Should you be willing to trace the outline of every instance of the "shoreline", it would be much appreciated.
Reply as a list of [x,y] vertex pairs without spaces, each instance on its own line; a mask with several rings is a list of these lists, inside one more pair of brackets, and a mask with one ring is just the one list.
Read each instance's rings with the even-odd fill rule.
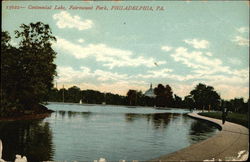
[[12,121],[25,120],[42,119],[47,117],[51,115],[54,111],[49,109],[44,105],[43,104],[39,104],[30,109],[24,110],[8,111],[13,114],[12,115],[0,117],[0,122],[5,121]]
[[50,116],[52,112],[47,112],[45,113],[35,114],[21,115],[23,116],[13,117],[0,117],[0,122],[9,121],[14,121],[25,120],[29,120],[42,119]]

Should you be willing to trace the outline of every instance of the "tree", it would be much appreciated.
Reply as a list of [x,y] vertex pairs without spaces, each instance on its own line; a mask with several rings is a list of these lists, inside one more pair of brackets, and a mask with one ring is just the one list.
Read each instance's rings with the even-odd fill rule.
[[168,85],[167,84],[165,88],[162,84],[158,84],[158,85],[154,90],[154,92],[156,96],[156,106],[164,107],[167,106],[169,107],[172,106],[173,102],[173,93],[171,87]]
[[186,107],[190,109],[196,108],[195,107],[195,102],[192,96],[193,95],[187,95],[189,96],[185,96],[184,101],[185,108]]
[[222,107],[224,107],[228,109],[229,111],[241,113],[247,113],[248,111],[249,98],[247,102],[246,101],[245,103],[243,98],[235,98],[228,101],[229,100],[222,100]]
[[53,86],[53,80],[56,73],[56,66],[53,61],[57,53],[51,47],[53,41],[57,41],[55,37],[51,35],[52,33],[48,25],[38,22],[36,23],[31,23],[28,25],[23,24],[20,26],[21,30],[19,31],[15,31],[16,35],[16,38],[20,38],[22,40],[19,44],[21,67],[21,76],[19,82],[19,97],[22,105],[29,106],[43,101],[44,97]]
[[0,116],[4,114],[9,107],[12,107],[16,105],[16,90],[18,78],[19,74],[17,76],[19,68],[18,63],[18,50],[10,45],[10,43],[11,37],[10,37],[8,32],[4,31],[6,32],[1,32],[1,101]]
[[174,97],[174,107],[178,107],[179,108],[183,107],[183,103],[182,98],[178,96],[175,94]]
[[136,90],[132,90],[130,89],[127,93],[127,97],[128,99],[129,105],[136,105],[137,95],[137,91]]
[[80,88],[76,86],[73,86],[69,88],[67,92],[68,94],[67,99],[68,97],[68,102],[71,102],[78,103],[82,97],[81,94],[81,89]]
[[[2,43],[3,47],[1,47],[1,58],[3,62],[1,62],[1,74],[2,78],[1,87],[1,95],[6,96],[5,99],[9,102],[14,104],[12,106],[20,108],[31,108],[43,101],[46,96],[48,92],[53,86],[52,82],[56,73],[56,66],[53,61],[57,53],[51,47],[53,41],[57,41],[55,37],[51,35],[52,33],[48,24],[44,24],[41,22],[36,23],[31,23],[28,25],[22,24],[19,31],[15,31],[16,37],[21,40],[18,48],[9,45],[10,38],[6,32],[2,32]],[[7,105],[2,105],[2,101],[0,106],[5,106]]]
[[195,88],[195,89],[190,92],[190,96],[191,95],[195,102],[196,107],[202,109],[207,108],[208,110],[211,106],[214,109],[218,109],[220,104],[220,95],[216,92],[212,86],[207,86],[204,84],[199,83]]
[[172,88],[168,85],[166,85],[165,88],[166,103],[166,106],[170,106],[169,107],[173,105],[173,95]]

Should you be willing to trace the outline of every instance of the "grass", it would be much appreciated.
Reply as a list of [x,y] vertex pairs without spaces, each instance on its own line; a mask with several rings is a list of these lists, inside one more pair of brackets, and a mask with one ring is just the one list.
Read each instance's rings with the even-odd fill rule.
[[[243,114],[231,112],[229,112],[227,116],[226,122],[227,121],[239,124],[245,126],[245,127],[249,128],[249,122],[248,113]],[[219,119],[221,119],[222,115],[222,112],[204,112],[200,113],[197,113],[200,115],[209,117]]]

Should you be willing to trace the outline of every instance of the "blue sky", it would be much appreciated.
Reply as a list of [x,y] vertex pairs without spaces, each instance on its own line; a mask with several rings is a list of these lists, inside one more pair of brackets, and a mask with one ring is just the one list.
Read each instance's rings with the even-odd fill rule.
[[[116,2],[55,1],[51,2],[43,1],[30,1],[12,2],[4,1],[2,7],[2,29],[10,32],[13,38],[15,30],[23,23],[27,24],[39,21],[49,24],[53,33],[57,38],[57,42],[52,45],[57,54],[56,62],[58,75],[55,81],[60,89],[64,85],[67,89],[74,84],[82,89],[92,89],[124,95],[130,89],[142,90],[143,92],[149,88],[151,82],[155,87],[158,83],[169,84],[172,88],[174,93],[182,97],[186,96],[198,83],[202,83],[213,86],[222,98],[229,99],[236,97],[243,97],[248,100],[249,88],[249,4],[245,1],[187,1],[127,2],[122,1]],[[154,10],[111,10],[112,6],[150,6]],[[51,6],[65,6],[66,10],[42,9],[28,9],[34,6]],[[85,7],[93,6],[93,10],[69,10],[70,5]],[[22,6],[26,8],[11,10],[6,8],[11,5]],[[96,10],[96,6],[106,6],[109,10]],[[165,10],[158,11],[155,6],[162,6]],[[13,39],[11,44],[15,45],[18,41]]]

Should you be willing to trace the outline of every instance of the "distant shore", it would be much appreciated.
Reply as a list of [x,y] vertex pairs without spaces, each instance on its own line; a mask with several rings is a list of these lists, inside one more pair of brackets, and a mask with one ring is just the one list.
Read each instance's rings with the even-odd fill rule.
[[107,104],[99,104],[85,103],[79,104],[81,103],[65,102],[47,102],[48,104],[52,103],[53,104],[62,104],[75,105],[90,106],[100,105],[103,106],[123,106],[129,108],[150,108],[161,109],[165,110],[172,109],[187,109],[188,111],[188,108],[167,107],[163,107],[149,106],[133,105],[123,105]]

